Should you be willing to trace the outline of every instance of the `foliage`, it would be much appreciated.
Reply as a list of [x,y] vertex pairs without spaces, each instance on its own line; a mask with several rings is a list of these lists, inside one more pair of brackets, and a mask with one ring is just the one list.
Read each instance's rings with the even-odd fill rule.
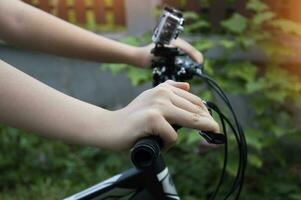
[[[294,118],[293,114],[300,110],[300,103],[301,85],[300,78],[286,69],[287,65],[282,58],[287,55],[291,55],[295,52],[284,44],[277,41],[271,36],[280,35],[300,35],[300,25],[285,19],[280,19],[271,11],[267,5],[258,0],[249,0],[247,7],[253,15],[248,18],[237,13],[222,22],[224,36],[211,39],[204,35],[193,42],[194,46],[204,53],[216,48],[222,50],[220,55],[210,58],[206,58],[204,65],[206,73],[213,77],[227,92],[234,101],[240,117],[244,123],[249,150],[249,163],[244,191],[242,199],[287,199],[296,200],[301,199],[301,192],[300,188],[301,180],[300,144],[301,138],[299,129],[295,128],[298,121]],[[84,148],[43,139],[30,133],[0,125],[0,199],[60,199],[122,171],[131,166],[127,153],[118,154],[93,148]],[[166,156],[167,162],[181,197],[186,200],[193,200],[208,199],[217,182],[222,164],[223,152],[222,147],[207,150],[195,130],[180,129],[178,143]],[[138,85],[151,79],[150,71],[143,71],[124,65],[108,65],[105,69],[111,69],[114,73],[125,72],[134,85]],[[189,12],[184,15],[192,21],[186,30],[190,33],[196,34],[204,29],[210,30],[210,23],[198,14]],[[249,52],[255,49],[265,55],[265,62],[254,62],[249,59],[233,59],[233,55],[239,52]],[[215,98],[201,81],[193,81],[193,92],[208,100]],[[231,153],[226,181],[231,185],[231,178],[236,168],[233,137],[230,138]],[[146,37],[128,38],[124,42],[135,45],[143,45],[151,42],[148,34]],[[226,188],[222,188],[222,194]]]
[[240,34],[244,32],[247,26],[247,19],[239,14],[235,13],[231,18],[222,22],[222,26],[228,30],[235,34],[235,33]]
[[68,145],[55,141],[51,141],[43,139],[35,135],[19,130],[0,125],[0,168],[1,172],[0,177],[0,199],[60,199],[81,190],[115,174],[130,167],[129,158],[127,154],[116,154],[95,148],[84,148],[76,146]]

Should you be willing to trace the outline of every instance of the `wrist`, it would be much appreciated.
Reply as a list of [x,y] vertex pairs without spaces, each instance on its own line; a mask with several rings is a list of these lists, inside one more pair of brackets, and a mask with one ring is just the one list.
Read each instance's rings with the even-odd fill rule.
[[136,67],[142,68],[143,66],[143,57],[141,53],[141,47],[137,47],[131,46],[128,52],[128,57],[129,59],[127,64],[132,65]]
[[128,148],[129,143],[129,139],[131,139],[128,134],[132,134],[132,130],[130,124],[131,124],[127,119],[128,112],[124,109],[113,111],[106,110],[100,108],[96,117],[93,124],[94,124],[92,132],[93,132],[94,138],[95,146],[110,150],[117,151],[124,150]]
[[131,54],[130,58],[131,58],[129,63],[128,64],[141,68],[148,69],[146,68],[150,68],[151,62],[153,55],[151,54],[151,50],[153,46],[151,45],[147,45],[149,46],[139,47],[132,47]]
[[112,121],[112,115],[113,111],[108,110],[98,107],[96,107],[96,109],[91,118],[89,127],[90,127],[86,136],[89,137],[90,134],[90,138],[87,138],[90,144],[88,145],[93,146],[100,147],[102,148],[109,149],[108,138],[109,140],[109,134],[111,133]]

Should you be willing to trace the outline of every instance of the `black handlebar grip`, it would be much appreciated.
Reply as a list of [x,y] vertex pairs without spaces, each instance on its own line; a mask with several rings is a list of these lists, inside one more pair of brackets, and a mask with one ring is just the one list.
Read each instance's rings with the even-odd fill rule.
[[136,142],[134,146],[131,151],[131,159],[136,168],[147,168],[153,165],[156,160],[158,159],[163,142],[158,136],[148,136],[150,137],[143,138]]

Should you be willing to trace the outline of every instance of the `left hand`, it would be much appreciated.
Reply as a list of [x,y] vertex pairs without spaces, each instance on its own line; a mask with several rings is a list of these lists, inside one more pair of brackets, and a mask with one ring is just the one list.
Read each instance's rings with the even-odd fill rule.
[[[203,56],[201,52],[200,52],[187,42],[179,38],[170,42],[172,47],[176,47],[187,53],[189,57],[199,64],[201,64],[203,61]],[[151,60],[155,57],[151,54],[151,49],[154,48],[155,45],[153,43],[151,44],[143,47],[139,47],[136,59],[137,59],[137,66],[141,68],[150,68],[151,64]]]

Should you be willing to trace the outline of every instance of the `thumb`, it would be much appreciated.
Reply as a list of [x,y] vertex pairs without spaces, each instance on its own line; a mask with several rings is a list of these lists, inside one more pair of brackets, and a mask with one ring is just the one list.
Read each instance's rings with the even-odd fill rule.
[[172,80],[168,80],[164,83],[166,83],[175,87],[182,89],[186,91],[189,91],[190,90],[190,86],[189,83],[185,82],[176,82]]
[[190,44],[184,40],[183,40],[179,38],[177,39],[172,41],[171,44],[174,46],[179,48],[183,51],[188,54],[190,58],[191,58],[196,62],[199,64],[203,63],[203,57],[202,53],[201,53]]

